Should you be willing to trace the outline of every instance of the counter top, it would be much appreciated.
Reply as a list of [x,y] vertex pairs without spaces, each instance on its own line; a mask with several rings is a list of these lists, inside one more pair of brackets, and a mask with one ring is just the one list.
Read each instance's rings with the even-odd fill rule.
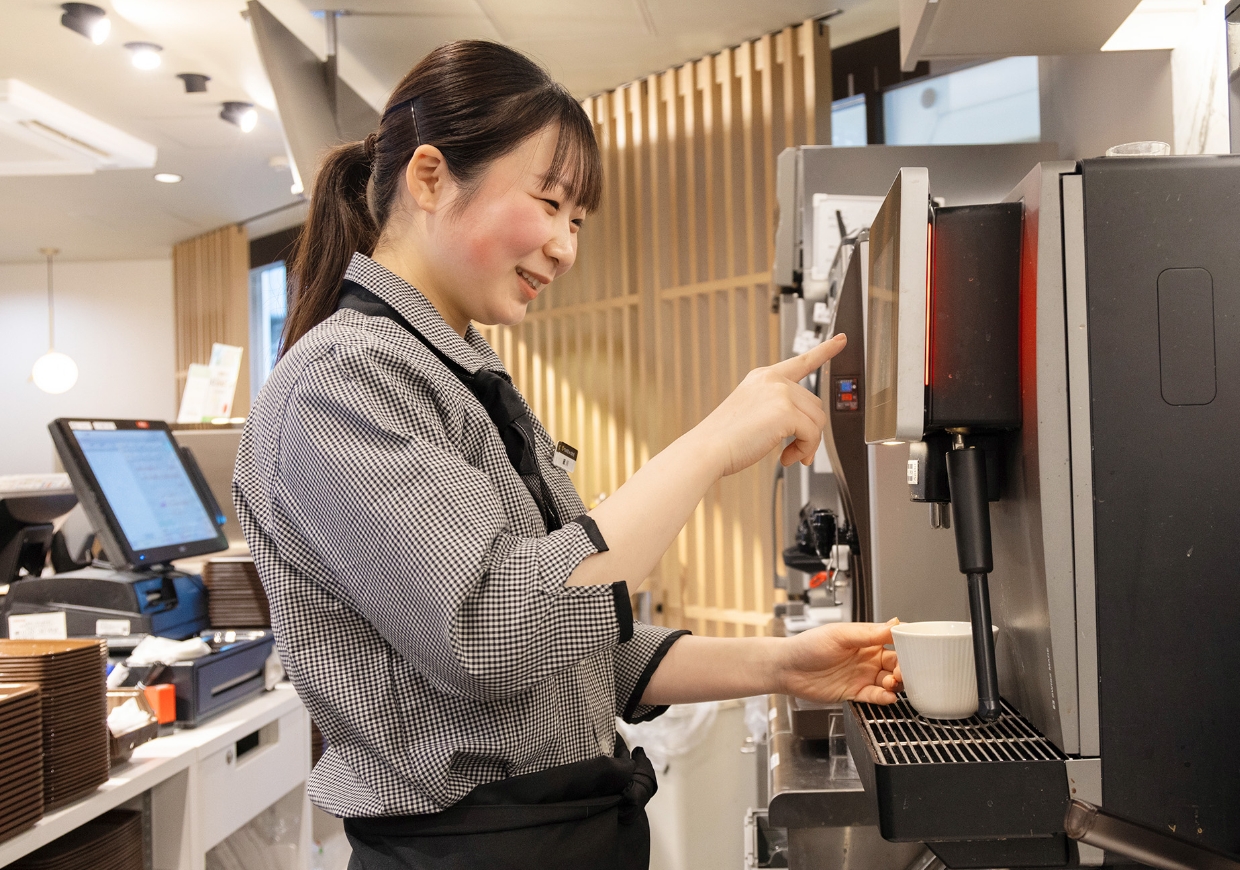
[[872,797],[865,792],[844,740],[841,704],[838,733],[826,740],[808,740],[793,735],[788,696],[772,695],[768,697],[770,751],[769,774],[770,787],[769,820],[772,826],[781,828],[840,827],[878,824],[877,807]]

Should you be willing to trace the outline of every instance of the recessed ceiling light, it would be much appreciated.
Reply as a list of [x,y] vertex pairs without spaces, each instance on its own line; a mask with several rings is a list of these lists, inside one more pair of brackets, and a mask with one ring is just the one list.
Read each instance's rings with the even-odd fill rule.
[[160,66],[161,62],[160,52],[163,50],[161,46],[146,42],[129,42],[123,46],[131,52],[131,61],[133,66],[141,70],[153,70]]
[[210,80],[210,77],[204,74],[196,73],[181,73],[176,76],[183,81],[186,93],[203,93],[207,91],[207,84]]
[[154,180],[162,183],[173,184],[182,181],[182,176],[175,173],[170,173],[163,172],[154,174]]
[[252,103],[236,101],[226,101],[220,113],[220,118],[236,125],[244,132],[249,133],[256,127],[258,119],[257,112]]
[[86,3],[64,3],[61,7],[63,11],[60,24],[90,39],[96,46],[102,44],[107,38],[110,32],[111,23],[103,9],[97,6]]

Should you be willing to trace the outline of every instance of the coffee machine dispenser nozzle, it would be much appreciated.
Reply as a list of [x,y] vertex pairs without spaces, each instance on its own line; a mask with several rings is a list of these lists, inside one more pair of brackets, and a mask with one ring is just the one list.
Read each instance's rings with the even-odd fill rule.
[[959,567],[967,579],[979,700],[978,716],[985,721],[992,721],[1000,717],[1001,711],[988,585],[988,576],[993,569],[993,563],[985,451],[976,447],[966,447],[961,436],[953,438],[953,448],[946,457]]

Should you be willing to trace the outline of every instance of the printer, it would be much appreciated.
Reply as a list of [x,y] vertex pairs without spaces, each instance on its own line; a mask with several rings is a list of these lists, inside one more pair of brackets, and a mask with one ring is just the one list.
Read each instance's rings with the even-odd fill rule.
[[108,559],[107,566],[93,565],[49,576],[28,576],[12,584],[8,596],[5,628],[12,630],[14,618],[33,613],[64,612],[67,635],[105,637],[112,648],[122,648],[149,634],[181,639],[197,635],[209,626],[206,590],[200,577],[173,570],[172,561],[222,551],[229,546],[222,530],[224,518],[189,451],[178,447],[165,423],[157,421],[56,419],[48,427],[81,506]]

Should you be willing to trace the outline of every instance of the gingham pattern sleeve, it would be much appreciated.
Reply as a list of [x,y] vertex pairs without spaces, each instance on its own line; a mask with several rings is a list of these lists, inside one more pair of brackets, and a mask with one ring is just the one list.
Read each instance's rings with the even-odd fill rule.
[[284,416],[276,509],[316,547],[339,585],[337,592],[370,621],[382,635],[444,693],[487,699],[517,694],[597,651],[615,646],[632,621],[626,599],[607,586],[565,586],[566,579],[583,559],[599,550],[582,524],[572,523],[549,535],[533,537],[513,533],[490,477],[464,460],[450,443],[426,391],[413,390],[405,419],[393,419],[383,393],[397,387],[373,378],[340,377],[340,373],[368,369],[365,348],[339,346],[303,371]]
[[690,632],[638,623],[634,623],[633,638],[617,647],[615,657],[616,685],[616,715],[629,723],[648,721],[657,717],[667,710],[667,705],[641,705],[640,700],[650,680],[666,654],[677,640]]

